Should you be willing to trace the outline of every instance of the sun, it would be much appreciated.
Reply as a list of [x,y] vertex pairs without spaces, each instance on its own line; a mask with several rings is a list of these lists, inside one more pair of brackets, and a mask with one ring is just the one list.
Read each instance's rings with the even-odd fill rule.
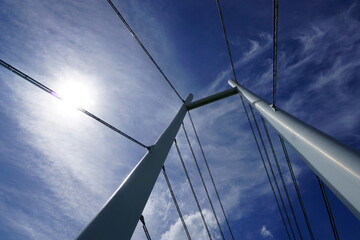
[[91,98],[89,94],[89,90],[83,85],[77,82],[69,82],[60,89],[59,88],[59,93],[63,99],[64,102],[73,106],[74,107],[78,107],[85,108],[90,104],[91,100]]
[[91,89],[86,85],[79,81],[68,81],[59,87],[56,93],[52,94],[60,98],[62,100],[60,104],[58,104],[56,111],[62,115],[69,117],[69,116],[73,116],[77,115],[77,108],[81,108],[86,109],[92,106],[94,102],[91,96]]

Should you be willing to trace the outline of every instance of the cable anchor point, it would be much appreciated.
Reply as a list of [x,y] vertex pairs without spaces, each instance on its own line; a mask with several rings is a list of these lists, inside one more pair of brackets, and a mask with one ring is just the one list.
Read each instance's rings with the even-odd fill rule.
[[271,110],[277,111],[278,109],[276,105],[275,104],[271,104],[270,107],[273,109]]

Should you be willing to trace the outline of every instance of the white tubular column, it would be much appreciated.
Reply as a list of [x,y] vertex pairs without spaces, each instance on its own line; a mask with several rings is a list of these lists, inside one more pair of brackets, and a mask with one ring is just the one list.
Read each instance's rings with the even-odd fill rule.
[[281,109],[274,110],[267,101],[262,99],[233,80],[229,80],[229,84],[233,87],[237,87],[238,91],[283,138],[295,149],[308,165],[336,195],[360,221],[360,152],[342,143],[330,136],[290,115]]
[[126,178],[100,211],[84,230],[80,234],[77,239],[81,240],[98,239],[112,239],[117,240],[122,239],[126,240],[131,238],[137,224],[152,190],[171,147],[187,111],[186,105],[190,103],[193,97],[190,93],[173,120],[168,127],[162,134],[155,143]]

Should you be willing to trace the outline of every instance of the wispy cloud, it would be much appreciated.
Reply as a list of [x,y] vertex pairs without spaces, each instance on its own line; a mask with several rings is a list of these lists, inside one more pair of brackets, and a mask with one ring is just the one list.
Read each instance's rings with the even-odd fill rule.
[[[283,66],[280,71],[279,91],[290,91],[291,95],[285,102],[284,108],[291,110],[303,119],[305,113],[303,106],[310,104],[310,101],[317,106],[326,106],[331,118],[345,119],[339,116],[346,116],[346,123],[342,125],[346,128],[353,128],[356,121],[359,117],[358,112],[347,112],[349,108],[339,108],[335,107],[344,104],[348,104],[349,100],[356,98],[356,94],[349,88],[350,85],[354,86],[358,85],[355,80],[358,75],[360,63],[358,58],[359,52],[358,42],[360,38],[356,31],[360,26],[360,21],[354,15],[359,6],[355,4],[340,14],[329,19],[322,21],[315,22],[310,29],[299,30],[294,39],[298,40],[303,48],[291,54],[283,54],[279,64]],[[338,132],[339,128],[334,128],[329,121],[320,122],[313,119],[321,119],[317,114],[324,114],[320,112],[314,112],[314,116],[309,120],[328,132],[332,132],[336,134],[343,134]],[[333,111],[325,102],[331,101],[335,106]],[[360,106],[355,102],[351,101],[355,110]],[[295,85],[294,82],[303,82],[303,85]],[[293,59],[301,59],[294,63]]]
[[271,232],[267,229],[265,225],[263,225],[260,231],[261,235],[266,238],[273,238],[273,236]]
[[[243,53],[241,57],[236,60],[235,59],[234,66],[236,71],[239,71],[239,69],[250,62],[265,51],[268,50],[271,45],[272,41],[270,35],[266,33],[260,33],[259,35],[259,39],[258,41],[249,39],[248,41],[249,47],[246,52]],[[207,94],[211,93],[216,89],[217,91],[220,85],[224,86],[227,80],[234,77],[232,71],[231,65],[229,63],[229,67],[225,70],[219,73],[216,78],[210,86],[207,91]],[[233,58],[234,60],[234,55]]]

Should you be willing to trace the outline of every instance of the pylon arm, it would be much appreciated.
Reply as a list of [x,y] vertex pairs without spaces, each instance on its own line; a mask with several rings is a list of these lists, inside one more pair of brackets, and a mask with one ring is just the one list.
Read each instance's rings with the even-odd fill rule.
[[294,117],[282,110],[277,108],[276,112],[270,104],[242,86],[229,79],[229,84],[233,87],[237,87],[239,92],[260,114],[299,154],[303,158],[307,164],[324,182],[360,221],[360,152],[342,143],[328,135],[318,130]]
[[186,105],[191,102],[193,95],[189,94],[182,106],[173,120],[168,127],[162,134],[155,143],[126,178],[100,211],[84,230],[80,234],[77,239],[87,240],[92,239],[125,239],[130,239],[133,233],[141,215],[159,174],[187,111]]
[[198,100],[190,103],[187,106],[188,110],[191,110],[208,104],[214,102],[228,97],[234,95],[238,93],[236,87],[229,89],[212,95]]

